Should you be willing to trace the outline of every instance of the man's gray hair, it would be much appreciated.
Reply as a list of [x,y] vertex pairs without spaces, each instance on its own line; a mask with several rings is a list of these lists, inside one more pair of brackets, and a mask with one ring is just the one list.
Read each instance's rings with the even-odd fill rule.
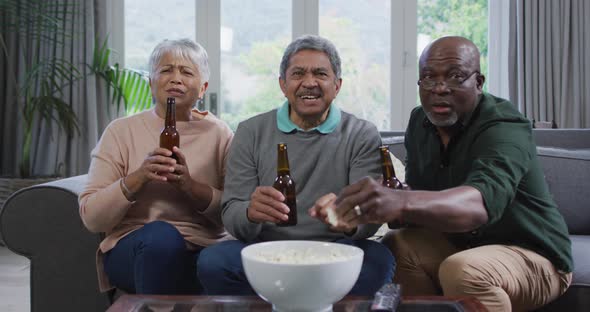
[[156,73],[156,69],[162,57],[167,53],[171,53],[176,57],[181,57],[191,61],[198,68],[201,84],[208,82],[210,74],[208,59],[208,55],[205,49],[199,44],[189,39],[178,39],[174,40],[164,40],[157,45],[152,52],[149,58],[149,68],[150,72],[149,75],[152,79]]
[[302,50],[313,50],[326,53],[329,58],[332,67],[337,79],[341,78],[341,61],[338,53],[333,43],[322,37],[314,35],[305,35],[296,39],[288,45],[283,55],[280,65],[280,78],[285,80],[287,68],[289,67],[290,59],[293,55]]

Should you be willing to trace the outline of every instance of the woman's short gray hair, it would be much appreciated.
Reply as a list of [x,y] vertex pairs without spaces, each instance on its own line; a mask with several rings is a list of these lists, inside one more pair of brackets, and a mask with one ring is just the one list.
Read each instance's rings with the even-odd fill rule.
[[208,61],[208,55],[205,49],[199,44],[189,39],[177,39],[175,40],[164,40],[157,45],[152,52],[149,58],[149,68],[150,72],[149,74],[150,78],[153,78],[157,67],[162,57],[167,53],[171,53],[176,57],[181,57],[191,61],[198,69],[201,83],[208,82],[210,74],[210,71]]
[[288,45],[283,55],[280,65],[280,78],[284,80],[286,76],[286,72],[289,65],[291,56],[302,50],[313,50],[326,53],[329,58],[332,67],[337,79],[341,78],[341,61],[338,53],[333,43],[322,37],[314,35],[305,35],[296,39]]

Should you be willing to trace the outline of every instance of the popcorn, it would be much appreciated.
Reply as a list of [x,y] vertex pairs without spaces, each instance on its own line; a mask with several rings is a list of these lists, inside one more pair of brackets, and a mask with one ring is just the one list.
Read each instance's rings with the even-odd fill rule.
[[285,264],[319,264],[345,260],[350,258],[337,248],[330,248],[327,252],[323,251],[319,252],[310,247],[306,249],[285,249],[272,252],[260,252],[254,256],[259,260],[267,262]]
[[329,224],[333,226],[337,226],[339,223],[339,221],[337,215],[335,211],[335,207],[333,206],[326,208],[327,216],[327,220]]

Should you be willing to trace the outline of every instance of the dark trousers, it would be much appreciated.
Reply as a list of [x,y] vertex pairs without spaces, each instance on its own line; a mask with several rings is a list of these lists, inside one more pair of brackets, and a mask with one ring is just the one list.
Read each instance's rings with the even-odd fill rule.
[[[248,282],[243,268],[240,251],[249,244],[234,240],[221,242],[203,249],[198,260],[197,273],[207,295],[257,295]],[[334,242],[360,247],[364,252],[363,262],[359,278],[349,294],[354,295],[373,295],[383,285],[392,281],[395,264],[394,259],[390,251],[383,244],[370,240],[361,240],[339,239]]]
[[112,285],[128,293],[147,294],[200,294],[203,290],[196,276],[196,265],[200,251],[191,251],[187,250],[183,237],[173,225],[162,221],[154,221],[131,233],[120,240],[113,249],[106,253],[104,260],[105,271]]

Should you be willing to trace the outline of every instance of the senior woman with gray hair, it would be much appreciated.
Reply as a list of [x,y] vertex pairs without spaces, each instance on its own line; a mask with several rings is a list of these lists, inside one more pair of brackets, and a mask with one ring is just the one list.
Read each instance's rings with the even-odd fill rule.
[[[92,159],[88,175],[88,182],[79,198],[80,214],[84,224],[92,232],[105,232],[106,238],[101,242],[97,255],[97,266],[101,292],[116,287],[130,293],[147,294],[195,294],[203,292],[196,275],[196,262],[203,248],[226,238],[220,215],[220,200],[223,188],[225,170],[224,163],[233,134],[227,125],[208,112],[202,112],[193,108],[198,99],[203,97],[208,85],[209,71],[207,53],[199,44],[187,39],[163,41],[156,46],[149,59],[151,88],[154,104],[153,108],[135,115],[115,120],[107,127],[92,154]],[[158,147],[159,136],[164,124],[168,97],[175,97],[177,127],[180,137],[180,145],[170,150]],[[171,157],[173,152],[179,161]]]

